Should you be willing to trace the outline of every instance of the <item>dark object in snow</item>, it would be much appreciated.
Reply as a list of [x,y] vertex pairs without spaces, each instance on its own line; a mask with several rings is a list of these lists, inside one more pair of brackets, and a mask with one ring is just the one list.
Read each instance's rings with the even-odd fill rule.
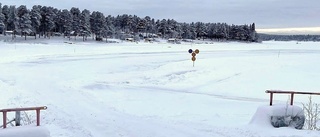
[[292,116],[288,115],[289,116],[271,116],[271,124],[275,127],[277,128],[282,127],[293,127],[297,129],[302,129],[304,125],[305,120],[305,116],[303,115],[296,116]]
[[96,41],[101,41],[104,40],[100,37],[96,37]]

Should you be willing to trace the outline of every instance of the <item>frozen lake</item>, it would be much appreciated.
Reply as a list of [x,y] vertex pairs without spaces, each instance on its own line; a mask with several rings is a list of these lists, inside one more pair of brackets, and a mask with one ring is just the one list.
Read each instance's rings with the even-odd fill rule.
[[[70,44],[57,40],[36,43],[32,42],[24,43],[10,43],[0,42],[0,108],[39,106],[45,105],[49,108],[41,113],[42,124],[49,129],[52,137],[169,137],[224,137],[234,136],[243,137],[273,137],[295,136],[304,137],[319,136],[319,133],[306,130],[297,130],[290,128],[282,128],[276,129],[265,126],[248,124],[258,107],[269,104],[269,95],[264,92],[268,89],[307,91],[319,92],[320,70],[319,60],[320,56],[320,43],[316,42],[283,42],[243,43],[231,42],[227,43],[199,44],[184,43],[180,44],[152,43],[128,43],[104,44],[93,42],[77,42]],[[274,104],[285,104],[289,99],[288,95],[276,95]],[[299,106],[307,101],[309,95],[296,95],[295,104]],[[196,55],[195,66],[193,66],[188,49],[199,49],[200,53]],[[320,101],[320,97],[313,96],[315,102]],[[35,119],[35,114],[29,113],[30,117]]]

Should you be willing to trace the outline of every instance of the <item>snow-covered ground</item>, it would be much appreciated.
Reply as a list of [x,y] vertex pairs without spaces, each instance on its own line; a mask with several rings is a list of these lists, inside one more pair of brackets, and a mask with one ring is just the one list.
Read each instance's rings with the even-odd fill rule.
[[[320,79],[320,43],[312,42],[283,42],[239,43],[235,42],[206,44],[202,43],[196,44],[184,43],[180,44],[154,43],[131,43],[123,42],[110,44],[104,43],[73,41],[71,45],[67,40],[56,39],[35,41],[30,39],[25,42],[8,42],[0,41],[0,108],[44,106],[49,108],[41,112],[41,125],[48,129],[52,137],[194,137],[312,137],[320,136],[320,132],[305,130],[296,130],[292,128],[274,128],[267,124],[250,123],[258,107],[269,105],[269,95],[264,92],[268,89],[294,90],[301,91],[320,91],[319,83]],[[194,68],[187,49],[200,49]],[[287,104],[288,95],[275,95],[275,104]],[[295,104],[307,103],[308,95],[296,95]],[[35,121],[35,112],[27,112],[30,117]],[[320,101],[320,97],[314,96],[313,101]],[[9,119],[13,118],[14,114],[9,113]],[[0,134],[5,130],[0,129]]]

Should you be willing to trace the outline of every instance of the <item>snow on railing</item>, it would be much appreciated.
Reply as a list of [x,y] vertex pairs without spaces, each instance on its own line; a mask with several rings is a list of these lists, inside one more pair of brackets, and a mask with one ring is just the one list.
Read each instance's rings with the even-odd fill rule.
[[0,110],[3,114],[3,128],[6,128],[7,122],[7,112],[14,112],[12,111],[16,112],[16,118],[13,120],[15,121],[17,126],[21,125],[20,124],[20,111],[28,111],[35,110],[36,112],[37,126],[40,126],[40,110],[45,110],[48,108],[45,106],[41,106],[43,107],[35,107],[19,108],[14,108],[4,109]]
[[274,90],[267,90],[264,92],[269,93],[270,93],[270,106],[272,106],[273,98],[273,94],[291,94],[290,103],[290,105],[293,105],[294,94],[303,94],[316,95],[320,95],[320,93],[312,92],[304,92],[294,91],[290,91]]

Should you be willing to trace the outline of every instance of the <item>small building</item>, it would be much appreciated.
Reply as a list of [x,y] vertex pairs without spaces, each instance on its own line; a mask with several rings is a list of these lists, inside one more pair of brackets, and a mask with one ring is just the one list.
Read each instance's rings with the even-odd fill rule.
[[170,38],[166,41],[169,43],[176,43],[177,40],[174,38]]
[[5,34],[8,35],[12,35],[13,33],[13,31],[5,31]]
[[169,38],[167,42],[170,43],[177,44],[181,44],[180,40],[175,38]]

